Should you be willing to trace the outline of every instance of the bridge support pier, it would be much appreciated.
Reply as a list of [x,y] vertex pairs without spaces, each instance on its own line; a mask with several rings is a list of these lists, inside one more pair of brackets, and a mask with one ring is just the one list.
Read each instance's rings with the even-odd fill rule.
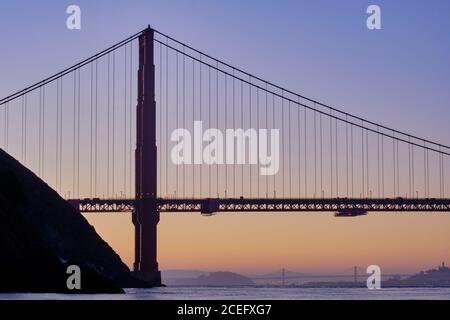
[[136,203],[135,212],[133,212],[133,223],[135,227],[135,256],[134,271],[138,277],[155,286],[161,285],[161,277],[157,261],[157,225],[160,218],[156,203],[157,189],[157,158],[156,135],[156,113],[155,90],[154,41],[154,32],[149,26],[139,38],[139,59],[137,104],[136,127],[137,131],[136,140],[135,163]]
[[133,268],[134,271],[138,272],[140,268],[141,248],[141,227],[136,210],[137,209],[133,209],[132,214],[132,220],[135,230],[135,235],[134,239],[135,245],[135,259],[134,263]]

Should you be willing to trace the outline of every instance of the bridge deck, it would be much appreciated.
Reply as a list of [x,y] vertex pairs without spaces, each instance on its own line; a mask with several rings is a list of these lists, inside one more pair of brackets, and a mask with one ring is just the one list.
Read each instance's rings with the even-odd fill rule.
[[[450,212],[450,198],[385,198],[381,199],[375,198],[322,198],[318,199],[308,198],[304,199],[278,198],[225,198],[185,199],[167,199],[159,198],[157,200],[159,212],[201,212],[204,214],[211,214],[217,212],[306,212],[310,211],[317,212],[356,212],[360,214],[347,214],[350,215],[358,215],[370,212]],[[123,212],[129,212],[133,211],[138,201],[134,199],[70,199],[67,201],[82,212],[102,213]]]

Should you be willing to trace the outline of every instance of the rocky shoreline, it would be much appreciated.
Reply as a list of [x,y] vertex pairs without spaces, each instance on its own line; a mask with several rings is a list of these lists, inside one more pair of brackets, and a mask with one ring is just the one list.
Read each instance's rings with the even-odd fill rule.
[[[0,149],[0,292],[25,292],[84,293],[124,293],[122,288],[133,287],[152,287],[154,284],[137,279],[110,246],[97,234],[95,230],[81,214],[31,171]],[[67,269],[71,264],[79,267],[81,285],[79,289],[69,289],[67,283],[70,274]]]

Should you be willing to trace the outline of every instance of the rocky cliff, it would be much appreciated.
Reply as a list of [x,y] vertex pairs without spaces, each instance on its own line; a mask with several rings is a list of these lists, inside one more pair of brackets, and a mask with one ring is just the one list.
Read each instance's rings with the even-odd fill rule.
[[[127,267],[109,245],[99,237],[95,230],[82,215],[63,199],[43,181],[9,155],[0,149],[0,291],[17,292],[123,292],[121,288],[128,287],[144,287],[149,285],[134,278]],[[78,265],[81,269],[81,290],[69,291],[66,284],[68,276],[66,272],[67,265]]]

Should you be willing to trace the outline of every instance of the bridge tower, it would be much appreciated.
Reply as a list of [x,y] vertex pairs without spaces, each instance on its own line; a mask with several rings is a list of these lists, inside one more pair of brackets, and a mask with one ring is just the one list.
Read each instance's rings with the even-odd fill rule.
[[135,228],[135,256],[134,271],[141,278],[155,285],[161,285],[161,277],[157,261],[157,227],[160,217],[157,207],[157,157],[156,134],[156,112],[155,89],[154,42],[154,31],[149,26],[139,38],[139,58],[136,127],[135,174],[135,193],[136,205],[132,217]]

